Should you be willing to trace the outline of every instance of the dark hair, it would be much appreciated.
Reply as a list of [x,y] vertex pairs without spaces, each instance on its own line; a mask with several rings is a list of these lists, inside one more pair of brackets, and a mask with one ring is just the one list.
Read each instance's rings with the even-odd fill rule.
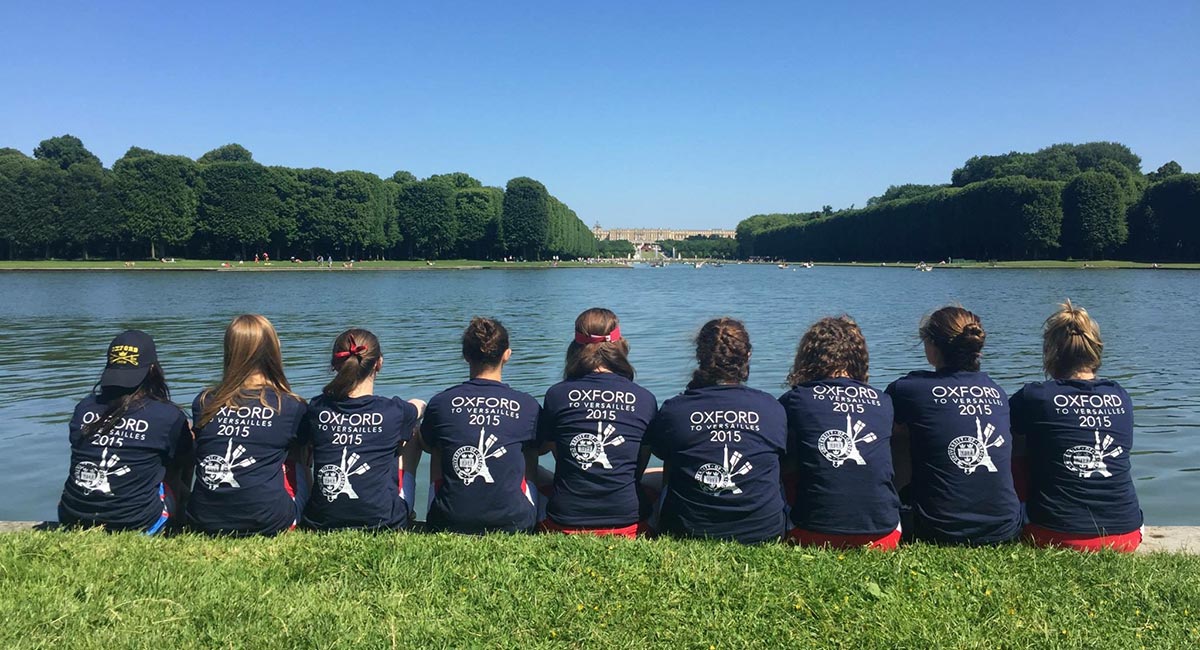
[[944,367],[938,369],[979,371],[981,355],[986,336],[979,317],[966,309],[956,306],[948,306],[935,311],[926,318],[920,327],[919,334],[922,340],[932,343],[943,357]]
[[335,377],[324,387],[322,392],[326,397],[339,400],[347,398],[350,392],[360,383],[371,376],[376,370],[382,354],[378,338],[372,333],[364,329],[354,328],[344,332],[334,341],[330,367],[336,372]]
[[802,337],[798,346],[792,368],[787,378],[787,384],[792,387],[805,382],[830,378],[841,372],[856,380],[863,382],[868,381],[869,357],[865,339],[859,327],[848,315],[821,318],[809,328]]
[[701,329],[696,338],[696,356],[698,365],[688,386],[689,389],[725,383],[742,383],[748,379],[750,357],[752,348],[748,333],[740,321],[724,317],[709,321]]
[[155,363],[149,366],[147,374],[136,388],[132,389],[113,387],[101,388],[100,395],[101,401],[108,402],[107,408],[97,420],[83,426],[82,433],[89,437],[108,433],[124,416],[127,412],[149,399],[167,403],[171,403],[169,391],[164,374],[159,364]]
[[[573,340],[567,348],[564,371],[564,379],[576,379],[602,368],[631,380],[635,378],[635,370],[628,360],[629,344],[623,337],[616,341],[581,344]],[[586,335],[599,336],[608,335],[619,327],[619,320],[614,312],[603,308],[592,308],[580,313],[575,322],[575,332]]]
[[474,317],[462,334],[462,355],[469,364],[493,367],[501,363],[505,352],[510,347],[508,331],[500,321],[484,317]]

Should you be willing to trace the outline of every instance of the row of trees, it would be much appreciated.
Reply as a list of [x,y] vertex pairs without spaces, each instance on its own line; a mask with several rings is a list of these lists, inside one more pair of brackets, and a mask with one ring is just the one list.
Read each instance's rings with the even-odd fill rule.
[[1059,144],[1036,152],[974,157],[953,173],[950,185],[904,185],[890,187],[883,195],[870,199],[866,208],[793,214],[755,215],[737,225],[738,254],[796,259],[833,260],[871,260],[968,258],[985,260],[1062,258],[1093,259],[1109,256],[1166,260],[1200,260],[1200,174],[1186,174],[1174,161],[1145,176],[1140,172],[1140,159],[1122,144],[1102,142],[1079,145]]
[[0,149],[0,237],[11,257],[113,257],[174,255],[230,259],[267,251],[278,258],[329,255],[354,258],[389,257],[428,259],[455,257],[488,258],[511,254],[534,260],[554,255],[567,258],[595,255],[598,243],[583,221],[536,180],[522,177],[509,181],[506,188],[487,187],[464,172],[437,175],[421,180],[402,170],[385,179],[367,172],[263,166],[241,145],[231,144],[212,150],[196,160],[133,147],[108,170],[77,138],[68,135],[44,140],[29,157],[15,149]]

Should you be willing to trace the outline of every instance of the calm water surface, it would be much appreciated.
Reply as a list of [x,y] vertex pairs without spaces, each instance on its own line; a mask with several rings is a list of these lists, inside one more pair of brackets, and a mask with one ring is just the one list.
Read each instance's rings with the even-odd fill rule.
[[682,390],[692,366],[691,336],[712,316],[731,315],[746,321],[755,347],[750,384],[778,395],[799,337],[807,325],[821,316],[847,312],[859,320],[870,345],[872,383],[881,388],[905,372],[926,367],[915,329],[923,313],[955,301],[980,314],[989,334],[983,367],[1011,394],[1025,382],[1039,379],[1041,322],[1065,296],[1088,308],[1101,324],[1107,347],[1103,375],[1119,380],[1134,397],[1137,423],[1134,473],[1148,524],[1200,524],[1200,473],[1200,305],[1197,296],[1200,274],[1173,271],[991,270],[940,270],[930,273],[881,267],[792,269],[745,265],[698,269],[682,266],[661,268],[390,272],[200,273],[193,272],[1,273],[0,291],[0,520],[53,519],[68,463],[67,422],[76,401],[88,393],[102,369],[107,341],[122,329],[141,328],[153,334],[176,401],[186,405],[204,385],[220,377],[223,327],[238,313],[259,312],[271,318],[280,334],[289,378],[299,394],[314,396],[328,379],[327,360],[333,337],[349,326],[364,326],[380,335],[386,359],[376,392],[425,399],[467,377],[456,340],[472,315],[499,316],[511,331],[514,356],[505,373],[506,382],[539,398],[558,377],[576,313],[591,306],[607,306],[619,313],[639,380],[662,401]]

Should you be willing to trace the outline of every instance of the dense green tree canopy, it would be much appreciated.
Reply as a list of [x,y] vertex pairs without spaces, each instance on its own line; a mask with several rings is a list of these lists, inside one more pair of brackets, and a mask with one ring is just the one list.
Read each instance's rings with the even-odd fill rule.
[[[125,256],[137,250],[136,255],[244,258],[267,252],[275,259],[324,257],[359,258],[468,256],[484,259],[505,254],[506,192],[460,172],[434,175],[422,181],[407,171],[397,171],[385,180],[368,172],[262,166],[239,144],[227,144],[204,154],[198,161],[132,146],[110,171],[72,135],[43,140],[31,157],[13,148],[0,148],[0,244],[9,256]],[[514,178],[510,216],[520,243],[513,252],[532,258],[556,255],[569,258],[596,254],[596,238],[575,213],[535,180]]]

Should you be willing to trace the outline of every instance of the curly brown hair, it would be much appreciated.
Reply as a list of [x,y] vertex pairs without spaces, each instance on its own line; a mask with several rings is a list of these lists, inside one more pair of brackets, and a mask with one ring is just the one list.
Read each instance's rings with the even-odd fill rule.
[[702,327],[696,338],[696,354],[698,365],[687,388],[697,388],[724,383],[742,383],[748,379],[750,359],[752,349],[748,333],[744,326],[740,321],[728,317],[711,320]]
[[[569,344],[566,354],[564,372],[564,380],[576,379],[602,368],[631,380],[635,378],[635,369],[628,360],[629,344],[624,336],[616,341],[583,344],[573,341]],[[615,313],[605,308],[592,308],[580,313],[575,322],[575,332],[587,335],[604,336],[619,328],[619,319]]]
[[869,357],[865,339],[858,325],[847,314],[837,317],[826,317],[819,320],[806,331],[799,343],[792,368],[787,378],[787,384],[793,387],[805,382],[831,378],[842,373],[863,383],[868,381]]

